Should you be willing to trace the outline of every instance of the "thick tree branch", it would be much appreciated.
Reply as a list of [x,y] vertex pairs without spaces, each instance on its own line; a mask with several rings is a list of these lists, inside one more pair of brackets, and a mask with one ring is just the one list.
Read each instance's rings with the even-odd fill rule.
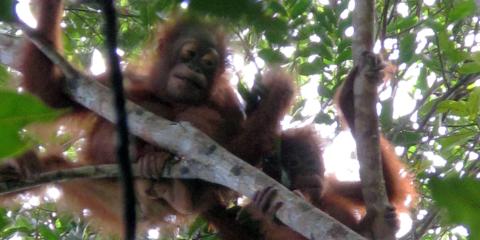
[[377,89],[377,85],[381,80],[381,76],[379,72],[383,66],[375,57],[372,52],[374,42],[375,0],[356,0],[353,18],[353,26],[355,30],[352,47],[354,60],[355,65],[359,67],[359,73],[356,77],[354,85],[355,133],[354,133],[357,146],[357,155],[360,165],[360,176],[362,183],[362,191],[367,207],[366,221],[371,221],[371,237],[374,239],[395,239],[395,229],[386,222],[384,217],[390,206],[386,192],[385,184],[382,169],[379,145],[378,118],[376,110],[376,106],[378,98]]
[[[265,174],[230,153],[216,143],[203,133],[194,128],[188,123],[183,122],[179,123],[169,121],[146,111],[134,103],[127,101],[126,107],[130,124],[131,133],[142,138],[152,144],[158,145],[176,154],[184,156],[185,160],[166,168],[162,175],[163,177],[184,178],[196,178],[223,185],[249,197],[253,196],[254,192],[269,186],[273,186],[279,190],[278,199],[284,202],[284,206],[277,212],[277,217],[288,226],[310,239],[365,239],[318,209],[314,207]],[[24,25],[20,26],[29,39],[63,71],[67,78],[66,90],[74,100],[112,122],[114,117],[111,90],[83,76],[66,62],[57,52],[35,35],[33,30]]]

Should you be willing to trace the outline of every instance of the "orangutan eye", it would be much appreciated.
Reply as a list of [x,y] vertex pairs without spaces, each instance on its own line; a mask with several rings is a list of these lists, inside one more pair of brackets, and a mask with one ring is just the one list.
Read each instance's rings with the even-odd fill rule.
[[180,51],[180,56],[183,61],[189,61],[196,57],[197,53],[197,44],[191,42],[183,45]]
[[210,50],[209,52],[202,57],[201,62],[202,60],[202,65],[207,68],[211,69],[216,68],[218,61],[218,53],[214,50]]

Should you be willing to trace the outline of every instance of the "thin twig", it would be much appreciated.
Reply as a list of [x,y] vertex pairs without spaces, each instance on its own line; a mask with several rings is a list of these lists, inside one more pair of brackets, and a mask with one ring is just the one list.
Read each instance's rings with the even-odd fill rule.
[[430,20],[433,17],[438,14],[442,12],[443,10],[443,8],[440,8],[440,9],[430,15],[429,16],[429,17],[419,21],[415,24],[410,27],[405,29],[398,33],[393,34],[395,35],[389,35],[385,37],[388,38],[399,38],[397,37],[412,30],[413,29],[418,28],[416,27],[424,26],[426,22]]
[[420,226],[416,229],[414,229],[415,233],[415,239],[421,239],[421,237],[425,235],[425,234],[438,220],[439,210],[434,208],[433,208],[429,210],[427,216],[425,216],[425,219]]
[[[90,13],[95,14],[99,14],[100,12],[94,9],[80,8],[70,7],[65,8],[66,11],[76,12],[74,11]],[[118,17],[127,18],[139,18],[139,15],[132,14],[118,13]]]
[[382,15],[381,27],[379,27],[380,31],[380,42],[381,46],[380,53],[384,54],[385,50],[384,46],[384,42],[386,38],[387,27],[388,9],[388,8],[390,4],[390,0],[385,0]]
[[[107,164],[105,165],[94,165],[62,170],[55,171],[43,173],[37,176],[30,179],[0,182],[0,193],[4,194],[26,190],[43,185],[49,183],[56,183],[65,182],[77,179],[83,179],[88,178],[88,179],[111,178],[119,178],[119,169],[117,164]],[[138,171],[136,168],[133,175],[139,176]]]

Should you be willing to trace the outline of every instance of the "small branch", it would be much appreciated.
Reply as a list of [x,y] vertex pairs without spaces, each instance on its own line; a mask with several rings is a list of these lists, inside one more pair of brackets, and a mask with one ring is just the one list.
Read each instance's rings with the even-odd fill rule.
[[241,43],[241,45],[247,57],[247,60],[253,63],[257,71],[257,74],[260,74],[261,68],[260,68],[255,60],[254,54],[253,54],[251,50],[252,48],[247,41],[247,40],[242,37],[240,32],[236,31],[235,30],[235,34],[239,39]]
[[359,71],[354,82],[354,88],[355,130],[354,135],[357,146],[357,155],[360,165],[360,176],[362,184],[362,190],[367,208],[367,213],[365,218],[371,222],[371,235],[372,239],[376,239],[395,240],[395,231],[392,226],[386,223],[384,217],[386,212],[391,207],[386,192],[382,168],[379,145],[378,120],[376,106],[378,100],[377,85],[381,80],[380,71],[383,67],[372,52],[374,42],[375,0],[356,0],[353,18],[353,26],[355,30],[353,39],[352,48],[355,66],[357,66]]
[[381,47],[380,52],[383,56],[385,53],[385,51],[384,42],[386,38],[388,15],[388,9],[390,4],[390,0],[385,0],[384,5],[384,7],[382,13],[382,18],[380,30],[380,41]]
[[439,220],[438,218],[439,214],[439,210],[435,208],[430,208],[430,209],[428,212],[427,217],[426,215],[423,222],[422,220],[422,224],[415,229],[413,229],[413,230],[415,234],[415,239],[420,239],[425,235],[428,230],[432,228]]
[[[94,14],[98,14],[100,13],[99,11],[95,9],[83,8],[70,7],[66,7],[65,10],[67,11],[76,12],[82,12]],[[121,13],[116,15],[120,16],[118,17],[125,18],[139,18],[139,15],[131,14]]]
[[390,24],[395,17],[396,16],[395,12],[396,14],[396,8],[400,1],[401,0],[394,0],[394,3],[393,1],[392,7],[389,14],[387,15],[389,15],[387,23],[387,25]]
[[[127,100],[126,107],[130,124],[130,132],[152,144],[157,145],[175,154],[184,156],[185,160],[180,161],[171,168],[167,168],[161,177],[188,178],[195,178],[223,185],[251,198],[255,192],[269,186],[273,186],[279,190],[278,199],[284,203],[283,207],[278,211],[277,216],[280,220],[294,230],[311,239],[365,239],[307,202],[262,172],[227,151],[204,134],[194,128],[188,123],[183,122],[179,123],[166,120],[147,111]],[[35,35],[34,31],[23,24],[19,25],[30,40],[50,59],[63,71],[67,78],[65,91],[76,101],[91,110],[110,121],[114,120],[112,97],[110,89],[80,74],[51,47]]]
[[405,29],[397,33],[395,33],[391,35],[386,36],[386,38],[398,38],[403,34],[411,31],[412,30],[425,25],[425,23],[443,11],[443,8],[441,8],[435,12],[431,14],[426,18],[417,22],[417,23],[408,28]]
[[[94,165],[62,170],[43,173],[37,176],[27,180],[18,180],[12,181],[0,182],[0,193],[3,194],[11,193],[26,190],[43,185],[49,183],[57,183],[71,181],[71,180],[89,178],[89,179],[110,178],[115,178],[119,177],[119,172],[117,164],[107,164],[105,165]],[[139,176],[138,172],[135,168],[133,175],[135,176]]]
[[82,22],[89,27],[87,28],[93,31],[91,31],[92,35],[95,35],[99,39],[103,41],[104,39],[103,35],[99,34],[96,30],[93,30],[97,28],[91,24],[86,20],[85,16],[82,15],[77,12],[74,11],[72,12],[79,20],[80,21]]

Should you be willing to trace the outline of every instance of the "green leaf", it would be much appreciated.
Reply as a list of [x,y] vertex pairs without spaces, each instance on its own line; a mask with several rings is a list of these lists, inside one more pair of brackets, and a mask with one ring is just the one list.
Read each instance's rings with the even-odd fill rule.
[[304,47],[306,46],[300,46],[297,48],[296,55],[296,56],[305,58],[310,56],[314,54],[310,46]]
[[4,86],[5,83],[10,79],[10,75],[5,67],[6,66],[0,65],[0,87]]
[[33,229],[32,219],[22,215],[19,215],[15,220],[15,226],[18,227],[23,227],[29,229]]
[[422,138],[422,134],[418,132],[413,131],[409,131],[405,130],[406,131],[400,131],[392,141],[394,144],[407,147],[417,145],[421,138]]
[[271,8],[273,11],[282,15],[285,16],[288,14],[284,6],[281,4],[275,1],[273,1],[269,3],[270,10]]
[[288,35],[288,24],[286,20],[282,18],[275,18],[270,20],[269,25],[266,27],[265,36],[270,43],[279,44],[285,43]]
[[408,34],[402,38],[400,42],[400,59],[399,57],[400,62],[406,63],[410,62],[413,56],[414,56],[415,47],[415,35],[413,34]]
[[14,21],[16,17],[14,9],[15,9],[16,0],[1,0],[0,3],[0,21],[10,22]]
[[352,58],[352,53],[351,48],[346,48],[348,49],[344,49],[338,56],[335,61],[336,64],[340,64],[347,60],[353,59]]
[[2,126],[2,130],[0,134],[0,159],[4,158],[18,155],[28,149],[29,147],[28,143],[22,140],[20,136],[20,132],[21,128],[16,125],[9,124]]
[[480,182],[478,179],[470,178],[451,178],[443,179],[433,178],[430,182],[430,188],[432,191],[433,198],[439,207],[447,210],[447,218],[451,223],[467,225],[469,229],[469,239],[480,239],[480,209],[479,205],[480,193]]
[[467,129],[465,129],[455,133],[451,134],[451,135],[439,138],[438,141],[442,146],[442,151],[448,151],[454,148],[454,147],[458,147],[461,146],[467,142],[478,133],[475,131],[471,131]]
[[464,60],[467,59],[468,55],[466,52],[461,51],[456,48],[454,42],[450,40],[449,39],[447,34],[445,31],[441,31],[437,36],[439,41],[439,46],[443,53],[447,56],[449,60],[456,63]]
[[334,44],[331,38],[326,31],[322,31],[319,33],[321,40],[321,42],[330,48],[331,48],[335,45]]
[[201,217],[197,217],[194,222],[190,225],[187,233],[188,235],[188,237],[194,237],[196,236],[199,231],[200,233],[200,231],[208,226],[208,222],[206,220]]
[[260,57],[269,63],[281,63],[286,61],[286,58],[281,52],[273,50],[269,48],[264,48],[266,49],[261,49],[258,53],[259,57]]
[[332,14],[332,10],[328,8],[324,8],[323,11],[324,12],[317,12],[316,16],[317,20],[317,23],[321,24],[322,28],[329,32],[331,32],[336,28],[334,28],[333,24],[337,25],[336,22],[336,21],[332,23],[330,20],[331,20],[329,16],[330,15]]
[[0,229],[2,229],[6,228],[11,221],[11,219],[7,216],[7,212],[6,209],[0,208]]
[[457,3],[453,4],[454,8],[449,12],[448,18],[450,22],[454,22],[462,19],[466,17],[474,14],[476,9],[476,5],[474,0],[464,0],[459,3]]
[[470,56],[472,60],[476,62],[480,62],[480,52],[474,52],[476,53],[472,53],[471,56]]
[[295,18],[303,13],[310,7],[311,3],[311,1],[309,0],[298,0],[296,4],[295,3],[291,9],[290,14],[290,16],[293,18]]
[[212,235],[202,236],[202,240],[220,240],[218,236],[214,234],[210,234]]
[[477,117],[480,111],[480,87],[475,87],[477,88],[474,88],[469,97],[467,103],[468,107],[468,111],[471,119],[477,119]]
[[2,103],[0,107],[0,126],[2,126],[2,131],[0,131],[0,158],[18,154],[27,147],[26,143],[20,138],[19,133],[27,124],[37,121],[46,121],[54,119],[61,114],[61,111],[53,110],[45,105],[38,99],[30,95],[24,94],[19,94],[15,92],[2,89],[0,89],[0,102]]
[[351,39],[342,39],[338,45],[337,51],[341,53],[343,53],[345,49],[350,48],[351,48],[352,43]]
[[242,98],[246,103],[247,105],[251,103],[249,102],[255,102],[256,99],[253,98],[251,93],[246,84],[242,81],[240,81],[238,85],[237,83],[237,90]]
[[420,73],[417,79],[416,85],[417,86],[415,87],[419,89],[423,91],[422,92],[427,90],[428,88],[428,83],[426,78],[427,76],[427,71],[425,67],[422,67],[420,71]]
[[393,120],[392,115],[393,117],[393,98],[390,98],[386,100],[381,102],[381,107],[382,105],[381,112],[379,118],[383,129],[390,129],[392,126]]
[[436,103],[436,102],[440,101],[438,99],[434,99],[427,102],[427,103],[422,106],[421,107],[419,110],[419,116],[424,117],[429,113],[432,108]]
[[302,63],[299,67],[299,74],[302,75],[312,75],[318,73],[319,67],[313,64],[309,63]]
[[38,230],[40,234],[44,239],[49,240],[56,240],[60,238],[61,237],[57,234],[51,229],[44,225],[40,225],[39,227],[38,225]]
[[[338,22],[339,18],[335,13],[333,9],[329,7],[325,7],[327,8],[324,8],[324,13],[326,17],[326,19],[330,24],[331,27],[336,27]],[[330,30],[332,30],[331,28]]]
[[[314,27],[310,25],[306,26],[305,26],[299,29],[298,35],[298,39],[301,40],[305,40],[309,38],[309,37],[313,35]],[[307,41],[309,41],[308,39]]]
[[[56,220],[55,218],[55,227],[58,231],[63,232],[67,231],[72,228],[74,227],[73,224],[71,217],[71,216],[61,214]],[[51,211],[56,211],[56,207],[52,207]]]
[[459,73],[464,74],[471,74],[480,72],[480,63],[475,61],[476,62],[469,62],[462,65],[458,70]]
[[331,61],[335,60],[334,59],[332,52],[332,49],[328,47],[324,44],[320,44],[319,46],[318,44],[318,49],[320,56],[321,56],[326,59]]
[[189,0],[189,9],[205,13],[213,14],[220,17],[223,17],[234,20],[238,20],[242,16],[256,17],[257,19],[262,16],[261,6],[258,2],[251,0],[238,0],[234,1],[216,0]]
[[400,32],[409,29],[414,26],[418,22],[418,18],[416,16],[413,16],[405,18],[400,18],[396,21],[393,23],[388,25],[387,30],[387,32],[391,33],[392,32]]
[[323,67],[323,64],[320,58],[317,57],[312,63],[305,62],[305,63],[300,64],[299,69],[299,74],[302,75],[311,75],[321,73],[323,70],[322,65]]
[[441,72],[441,68],[440,63],[437,58],[433,58],[422,56],[421,58],[423,63],[424,63],[427,68],[437,73],[439,73]]
[[3,236],[5,236],[9,237],[15,234],[16,233],[24,233],[28,235],[31,231],[32,233],[32,227],[18,226],[12,226],[5,228],[2,233]]
[[443,100],[445,101],[440,102],[437,107],[437,112],[441,113],[450,112],[454,115],[464,117],[469,115],[468,106],[467,107],[467,102],[463,101]]
[[428,27],[432,28],[432,30],[436,32],[443,31],[444,31],[445,28],[443,20],[444,20],[444,17],[440,18],[429,18],[425,20],[425,25]]
[[319,112],[316,116],[314,120],[315,123],[325,124],[329,124],[329,125],[334,123],[336,121],[328,114],[323,112]]

